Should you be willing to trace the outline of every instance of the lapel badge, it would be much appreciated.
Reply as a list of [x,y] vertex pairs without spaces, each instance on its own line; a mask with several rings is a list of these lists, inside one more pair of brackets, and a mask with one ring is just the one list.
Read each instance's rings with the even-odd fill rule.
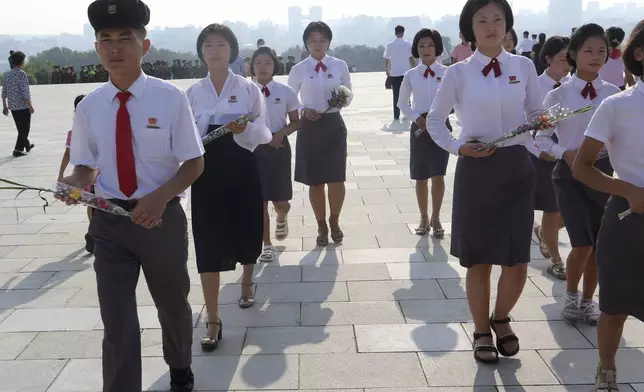
[[440,77],[436,77],[436,82],[441,82],[442,78]]
[[236,103],[237,101],[237,97],[233,95],[234,96],[230,96],[228,102],[232,103]]
[[116,5],[112,4],[113,5],[108,5],[107,13],[110,15],[112,15],[116,14]]
[[148,123],[147,128],[152,129],[160,129],[160,127],[156,125],[157,123],[157,119],[153,117],[151,117],[148,119]]
[[333,77],[333,74],[329,73],[328,75],[327,73],[327,78],[330,79],[334,78]]
[[281,99],[278,97],[275,98],[275,103],[277,104],[281,103]]
[[518,81],[516,77],[517,76],[509,76],[509,83],[512,84],[516,84],[520,83],[519,79]]

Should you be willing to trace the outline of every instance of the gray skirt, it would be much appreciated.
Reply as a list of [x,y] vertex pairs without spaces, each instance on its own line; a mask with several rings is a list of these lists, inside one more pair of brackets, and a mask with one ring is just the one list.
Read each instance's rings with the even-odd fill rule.
[[[570,167],[565,161],[559,159],[552,174],[558,208],[569,236],[572,247],[595,246],[605,207],[609,195],[590,188],[573,177]],[[609,158],[603,158],[595,162],[595,167],[608,175],[612,176],[613,171]]]
[[[438,146],[426,131],[419,136],[415,135],[418,128],[416,123],[412,121],[410,132],[410,178],[413,180],[426,180],[433,177],[446,175],[447,167],[450,153]],[[445,124],[451,133],[452,128],[448,118]]]
[[628,201],[618,196],[611,196],[607,204],[598,236],[596,248],[596,259],[598,267],[600,292],[599,301],[601,312],[612,315],[630,315],[644,322],[644,258],[644,242],[641,237],[644,230],[644,215],[638,214],[633,214],[620,221],[617,215],[630,207]]
[[266,144],[260,145],[254,150],[260,175],[263,199],[265,201],[287,201],[291,200],[293,196],[293,192],[291,176],[291,157],[292,159],[291,147],[287,137],[284,137],[281,147],[276,149]]
[[530,261],[530,252],[534,215],[535,170],[525,146],[511,146],[497,149],[493,155],[483,158],[459,157],[456,168],[453,197],[451,254],[459,259],[461,266],[468,268],[478,264],[512,266]]
[[294,180],[309,186],[346,181],[347,147],[347,129],[341,115],[337,113],[324,113],[319,120],[314,122],[302,118],[296,141],[296,158]]
[[535,167],[536,173],[536,181],[535,202],[534,209],[548,213],[558,212],[555,192],[552,179],[552,174],[556,164],[556,162],[543,160],[531,154],[531,158]]

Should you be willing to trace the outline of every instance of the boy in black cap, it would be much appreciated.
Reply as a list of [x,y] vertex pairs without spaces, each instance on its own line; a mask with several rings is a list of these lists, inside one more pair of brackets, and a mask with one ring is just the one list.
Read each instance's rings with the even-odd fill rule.
[[89,20],[96,33],[96,49],[102,64],[110,75],[110,81],[89,94],[77,107],[72,130],[71,161],[75,166],[73,174],[61,181],[80,188],[92,184],[96,176],[95,193],[132,212],[131,219],[97,210],[90,224],[89,233],[94,239],[95,267],[99,301],[104,328],[103,351],[103,392],[142,392],[140,328],[137,313],[135,292],[141,268],[157,309],[162,330],[164,358],[170,367],[171,391],[188,392],[193,390],[194,378],[191,370],[192,312],[187,299],[190,287],[187,265],[188,251],[187,223],[185,213],[179,202],[185,191],[203,172],[203,146],[184,92],[170,83],[143,74],[140,63],[150,47],[145,28],[151,18],[149,8],[140,0],[97,0],[90,4],[88,11]]

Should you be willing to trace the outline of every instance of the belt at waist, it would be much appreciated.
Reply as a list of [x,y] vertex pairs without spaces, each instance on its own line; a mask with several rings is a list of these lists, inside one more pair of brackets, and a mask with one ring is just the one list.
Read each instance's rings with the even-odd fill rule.
[[[129,212],[131,212],[136,206],[138,202],[138,200],[132,200],[112,199],[108,199],[108,201],[124,209]],[[167,205],[169,206],[179,202],[180,201],[180,197],[176,196],[169,201]]]

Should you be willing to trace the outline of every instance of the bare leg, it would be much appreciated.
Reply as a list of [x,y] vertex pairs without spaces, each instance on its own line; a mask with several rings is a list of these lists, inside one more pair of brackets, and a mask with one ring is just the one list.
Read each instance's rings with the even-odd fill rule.
[[590,301],[595,293],[598,283],[598,271],[595,259],[595,253],[596,252],[592,251],[588,259],[583,275],[584,280],[583,283],[583,299]]
[[[490,333],[489,318],[490,286],[490,277],[492,265],[475,265],[467,270],[466,281],[466,289],[469,306],[475,326],[475,333]],[[492,353],[483,351],[478,354],[483,360],[492,360],[496,356]],[[484,345],[489,345],[493,344],[492,338],[482,338],[477,341]]]
[[253,280],[254,264],[243,265],[242,292],[241,294],[243,298],[252,298],[254,295],[254,285]]
[[428,180],[416,180],[415,188],[417,201],[421,218],[421,220],[428,217]]
[[220,277],[220,273],[216,272],[211,273],[204,273],[200,274],[201,282],[207,313],[207,318],[205,321],[209,321],[207,336],[216,338],[219,331],[219,326],[217,323],[219,319],[218,299],[219,295]]
[[309,191],[309,196],[310,202],[317,222],[321,222],[319,221],[325,222],[326,216],[326,204],[325,185],[318,185],[310,186]]
[[553,260],[560,260],[561,258],[559,251],[558,245],[558,241],[560,225],[560,220],[559,213],[555,212],[544,212],[542,218],[541,226],[541,231],[543,239]]
[[585,246],[583,247],[576,247],[572,249],[567,259],[566,265],[567,271],[567,278],[566,285],[568,293],[576,293],[578,290],[579,283],[586,268],[587,263],[592,252],[592,246]]
[[290,203],[287,201],[281,201],[277,202],[273,202],[273,204],[277,214],[277,221],[282,222],[285,220],[286,216],[289,212],[291,207]]
[[624,324],[627,318],[627,315],[609,315],[602,312],[600,315],[597,329],[598,343],[599,349],[600,365],[603,369],[610,370],[616,370],[616,365],[615,361],[623,331]]
[[330,214],[335,216],[339,216],[341,212],[345,198],[346,193],[345,182],[339,182],[335,183],[328,183],[328,197],[330,210]]
[[271,245],[270,226],[270,218],[268,210],[268,202],[264,200],[264,212],[263,233],[263,241],[264,245]]
[[[507,318],[519,299],[523,291],[527,277],[527,263],[520,264],[510,267],[503,266],[501,275],[498,285],[498,292],[495,306],[494,315],[494,320],[501,320]],[[499,336],[504,336],[513,332],[510,324],[506,324],[498,323],[495,327]],[[504,346],[505,350],[512,353],[516,351],[518,347],[518,342],[509,341]]]
[[432,202],[432,209],[431,224],[434,230],[434,235],[440,238],[442,237],[444,232],[442,226],[440,222],[440,211],[442,206],[445,190],[445,184],[443,176],[437,176],[431,178],[431,182],[432,186],[431,190]]

